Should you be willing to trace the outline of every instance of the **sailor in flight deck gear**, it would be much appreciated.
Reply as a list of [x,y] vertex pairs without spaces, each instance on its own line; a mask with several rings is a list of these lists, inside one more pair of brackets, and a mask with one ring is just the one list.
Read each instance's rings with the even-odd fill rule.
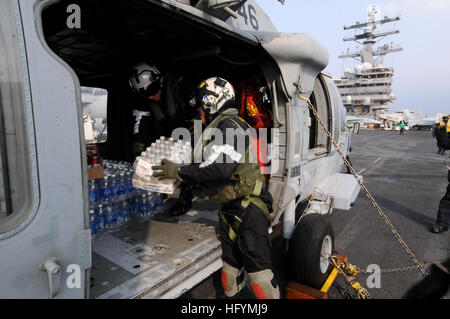
[[439,124],[441,127],[445,127],[445,131],[449,136],[450,134],[450,126],[449,117],[446,115],[442,117],[442,119]]
[[[214,77],[202,82],[199,86],[196,95],[202,119],[209,124],[194,148],[194,159],[200,159],[203,152],[203,163],[180,166],[164,159],[162,165],[153,167],[158,172],[153,175],[164,179],[176,179],[192,184],[195,192],[206,199],[221,204],[218,233],[222,246],[222,255],[223,265],[221,278],[226,297],[233,297],[245,287],[244,269],[247,272],[251,288],[257,298],[279,299],[279,289],[275,282],[274,274],[271,269],[270,242],[268,231],[271,222],[272,198],[268,190],[249,137],[244,131],[250,126],[238,116],[238,110],[233,107],[235,96],[234,90],[230,83],[220,77]],[[226,138],[230,132],[235,132],[231,137]],[[220,140],[220,134],[224,140]]]
[[[270,177],[270,175],[266,173],[269,166],[270,165],[267,154],[268,150],[268,145],[271,134],[267,134],[268,129],[270,133],[270,129],[272,126],[273,116],[269,102],[265,92],[266,88],[259,85],[257,80],[253,79],[249,79],[240,84],[239,88],[241,99],[241,103],[239,116],[245,120],[251,127],[255,129],[257,138],[252,139],[254,148],[257,152],[258,162],[262,168],[267,181]],[[266,130],[266,135],[264,139],[261,135],[262,130]]]
[[450,123],[449,118],[446,114],[435,128],[433,132],[433,136],[436,137],[438,149],[438,154],[444,155],[445,154],[445,150],[449,148],[450,127]]
[[[185,109],[180,101],[176,100],[177,91],[176,83],[176,79],[168,73],[167,78],[154,66],[141,62],[134,66],[129,79],[129,83],[134,93],[132,99],[133,116],[135,120],[134,127],[134,132],[133,155],[136,157],[161,136],[171,136],[174,129],[178,127],[183,127],[186,120]],[[171,215],[181,215],[187,213],[192,206],[192,191],[189,185],[183,183],[181,186],[181,193],[178,201],[172,208]]]
[[252,83],[248,83],[243,82],[239,86],[241,94],[241,98],[240,115],[249,125],[256,129],[267,128],[271,127],[271,125],[273,118],[272,112],[269,103],[263,99],[265,87],[258,89],[256,85]]
[[142,62],[137,64],[133,67],[129,79],[129,83],[133,91],[132,103],[133,115],[135,120],[134,129],[133,153],[136,157],[142,152],[154,141],[160,136],[170,136],[171,132],[171,127],[168,123],[167,116],[162,108],[165,103],[163,94],[165,79],[161,72],[155,67]]

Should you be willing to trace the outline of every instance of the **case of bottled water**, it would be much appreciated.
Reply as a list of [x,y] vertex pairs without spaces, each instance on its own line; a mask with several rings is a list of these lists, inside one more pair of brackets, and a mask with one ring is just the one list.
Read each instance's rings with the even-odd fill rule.
[[124,162],[105,160],[103,161],[104,171],[104,177],[99,179],[89,181],[89,203],[90,207],[89,218],[91,233],[93,238],[100,238],[103,233],[117,231],[127,226],[130,222],[135,221],[139,222],[146,221],[159,212],[164,201],[163,194],[150,192],[133,187],[132,179],[134,172],[132,164]]
[[190,142],[184,142],[181,140],[175,140],[172,138],[166,138],[162,136],[161,137],[137,157],[133,165],[134,171],[134,175],[132,181],[135,188],[141,189],[152,192],[171,194],[175,193],[180,183],[175,180],[160,180],[154,177],[153,174],[152,166],[160,165],[162,160],[166,159],[181,165],[186,165],[192,163],[192,148]]

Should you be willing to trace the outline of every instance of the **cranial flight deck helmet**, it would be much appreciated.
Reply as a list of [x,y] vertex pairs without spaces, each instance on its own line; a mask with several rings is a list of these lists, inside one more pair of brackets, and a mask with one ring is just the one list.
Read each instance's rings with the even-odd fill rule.
[[196,100],[200,105],[208,116],[217,114],[220,110],[224,110],[227,106],[228,107],[233,103],[235,98],[235,94],[233,86],[227,81],[219,77],[213,77],[201,82],[197,89]]
[[130,85],[134,91],[138,93],[143,95],[152,96],[156,94],[163,86],[163,82],[164,78],[160,71],[155,67],[149,65],[145,63],[137,63],[132,69],[132,73],[130,76],[129,81]]

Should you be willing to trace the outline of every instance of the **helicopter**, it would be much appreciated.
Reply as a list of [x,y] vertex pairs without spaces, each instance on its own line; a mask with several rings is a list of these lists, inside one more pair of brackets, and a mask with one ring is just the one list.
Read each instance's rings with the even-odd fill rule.
[[[180,92],[183,101],[199,79],[214,75],[224,77],[236,85],[251,76],[265,88],[265,95],[271,106],[271,166],[268,183],[274,202],[274,217],[269,233],[283,238],[294,280],[319,288],[333,268],[326,256],[334,252],[334,231],[327,217],[336,209],[351,210],[361,188],[351,175],[342,173],[344,164],[330,138],[299,94],[300,86],[342,151],[347,155],[352,132],[346,121],[346,111],[331,75],[324,71],[330,58],[326,47],[307,34],[279,33],[256,1],[222,0],[6,0],[0,2],[0,83],[2,175],[0,229],[0,298],[177,298],[222,267],[220,244],[211,228],[218,222],[217,212],[200,201],[189,213],[175,220],[155,219],[92,240],[89,224],[89,180],[83,117],[82,87],[99,89],[106,92],[107,139],[98,145],[103,157],[108,160],[129,161],[130,124],[126,121],[129,101],[127,73],[134,63],[144,59],[159,66],[167,76],[168,92]],[[176,98],[168,99],[168,109],[176,114]],[[204,230],[201,236],[195,236],[198,229]]]

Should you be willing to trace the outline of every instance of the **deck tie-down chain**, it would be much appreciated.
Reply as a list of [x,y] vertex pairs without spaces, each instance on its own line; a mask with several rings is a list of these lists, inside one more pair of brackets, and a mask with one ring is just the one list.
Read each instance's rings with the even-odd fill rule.
[[[342,286],[337,287],[342,296],[347,299],[355,299],[355,294],[357,299],[370,299],[372,298],[369,292],[364,288],[356,281],[357,277],[361,274],[388,273],[394,273],[408,271],[415,269],[417,269],[417,266],[410,266],[387,269],[376,271],[370,271],[364,270],[355,265],[352,264],[347,261],[344,261],[334,255],[322,254],[322,257],[328,259],[333,266],[343,278],[347,284],[351,287],[351,290],[346,287]],[[438,260],[437,262],[424,264],[424,267],[428,268],[434,264],[441,264],[443,260]]]
[[424,277],[427,276],[427,272],[425,270],[424,265],[420,263],[392,224],[388,218],[379,206],[375,200],[350,164],[332,136],[327,127],[320,117],[318,113],[311,102],[310,99],[304,96],[307,92],[302,89],[300,81],[293,84],[297,87],[299,92],[298,97],[302,100],[306,102],[309,108],[316,118],[332,143],[346,166],[354,177],[368,198],[372,205],[377,211],[380,216],[385,222],[391,231],[402,247],[416,266],[415,267],[421,272]]
[[[393,273],[409,271],[414,270],[420,268],[416,265],[411,265],[413,266],[407,266],[394,268],[386,269],[382,269],[379,271],[370,271],[364,270],[356,266],[355,265],[356,271],[360,274],[364,274],[383,273]],[[443,260],[438,260],[438,261],[431,263],[421,264],[423,265],[425,269],[432,266],[434,264],[441,264]]]
[[[351,264],[346,262],[342,262],[334,256],[329,256],[329,260],[330,262],[344,279],[349,286],[353,288],[354,292],[356,293],[357,299],[372,299],[371,295],[366,289],[362,287],[360,283],[356,281],[356,279],[360,272],[358,270],[355,266]],[[347,298],[351,296],[351,294],[347,294],[341,291],[342,294]]]

